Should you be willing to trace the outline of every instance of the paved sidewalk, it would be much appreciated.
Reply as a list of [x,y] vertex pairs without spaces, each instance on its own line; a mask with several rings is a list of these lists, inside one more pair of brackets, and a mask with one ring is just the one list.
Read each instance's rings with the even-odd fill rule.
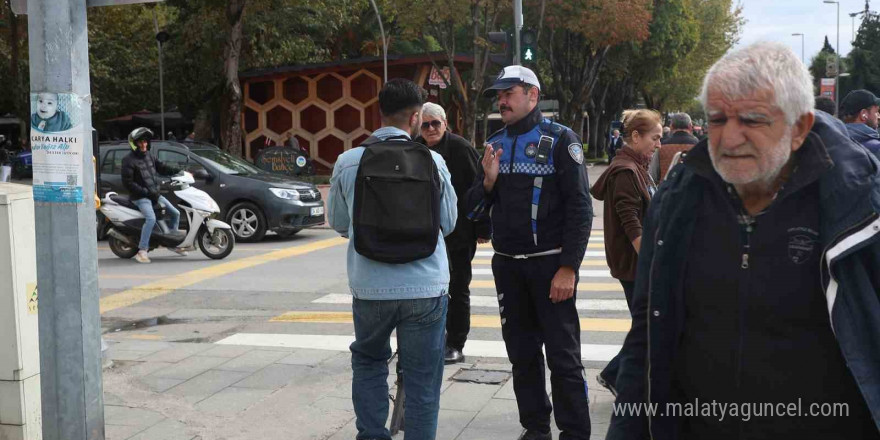
[[[350,353],[334,351],[255,347],[134,340],[108,333],[106,357],[113,360],[112,366],[104,370],[104,397],[107,440],[354,440],[356,431],[351,399]],[[515,399],[510,378],[495,386],[454,381],[449,378],[464,367],[509,372],[510,364],[501,359],[468,359],[468,363],[449,366],[445,369],[437,440],[514,440],[520,433]],[[590,392],[593,439],[604,439],[610,418],[612,395],[595,383],[596,370],[587,370]],[[393,364],[388,382],[394,386]],[[554,439],[559,435],[554,426]]]

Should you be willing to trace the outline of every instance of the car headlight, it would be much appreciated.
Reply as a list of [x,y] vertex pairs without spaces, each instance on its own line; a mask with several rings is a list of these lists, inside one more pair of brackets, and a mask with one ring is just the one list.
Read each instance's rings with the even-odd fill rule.
[[270,191],[276,196],[283,199],[292,200],[300,200],[300,193],[296,190],[292,189],[276,188],[269,188]]

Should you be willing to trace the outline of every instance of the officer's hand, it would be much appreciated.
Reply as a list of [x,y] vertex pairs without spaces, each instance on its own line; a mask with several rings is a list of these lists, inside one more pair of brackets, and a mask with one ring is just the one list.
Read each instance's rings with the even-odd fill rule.
[[558,303],[572,298],[574,291],[576,278],[574,269],[567,266],[561,266],[551,282],[550,297],[552,303]]
[[478,238],[477,241],[478,244],[482,244],[489,243],[490,239],[486,238]]
[[481,163],[484,173],[484,181],[483,183],[485,192],[490,192],[493,190],[495,182],[499,173],[500,161],[503,151],[500,147],[497,151],[491,146],[493,145],[487,143]]

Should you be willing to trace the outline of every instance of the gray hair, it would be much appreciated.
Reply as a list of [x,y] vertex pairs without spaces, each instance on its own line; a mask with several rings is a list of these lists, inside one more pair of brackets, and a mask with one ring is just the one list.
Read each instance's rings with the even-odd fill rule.
[[701,103],[706,107],[709,88],[722,92],[727,98],[738,99],[746,98],[761,90],[772,90],[775,96],[776,105],[784,112],[788,126],[793,125],[800,116],[813,112],[814,102],[812,76],[800,59],[787,45],[773,42],[757,42],[739,50],[727,54],[712,66],[705,77],[700,98]]
[[426,102],[422,108],[423,116],[430,116],[446,121],[447,119],[446,113],[444,109],[440,105],[430,102]]
[[691,128],[692,124],[692,120],[690,116],[686,113],[681,113],[672,114],[670,118],[671,122],[671,130],[686,130]]

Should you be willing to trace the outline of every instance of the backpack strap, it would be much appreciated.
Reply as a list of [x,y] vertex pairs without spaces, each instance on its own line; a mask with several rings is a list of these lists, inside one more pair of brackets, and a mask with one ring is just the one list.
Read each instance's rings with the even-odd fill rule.
[[364,147],[368,147],[372,145],[387,141],[395,140],[412,141],[408,136],[402,135],[392,136],[383,140],[371,135],[366,139],[362,142],[360,146]]

